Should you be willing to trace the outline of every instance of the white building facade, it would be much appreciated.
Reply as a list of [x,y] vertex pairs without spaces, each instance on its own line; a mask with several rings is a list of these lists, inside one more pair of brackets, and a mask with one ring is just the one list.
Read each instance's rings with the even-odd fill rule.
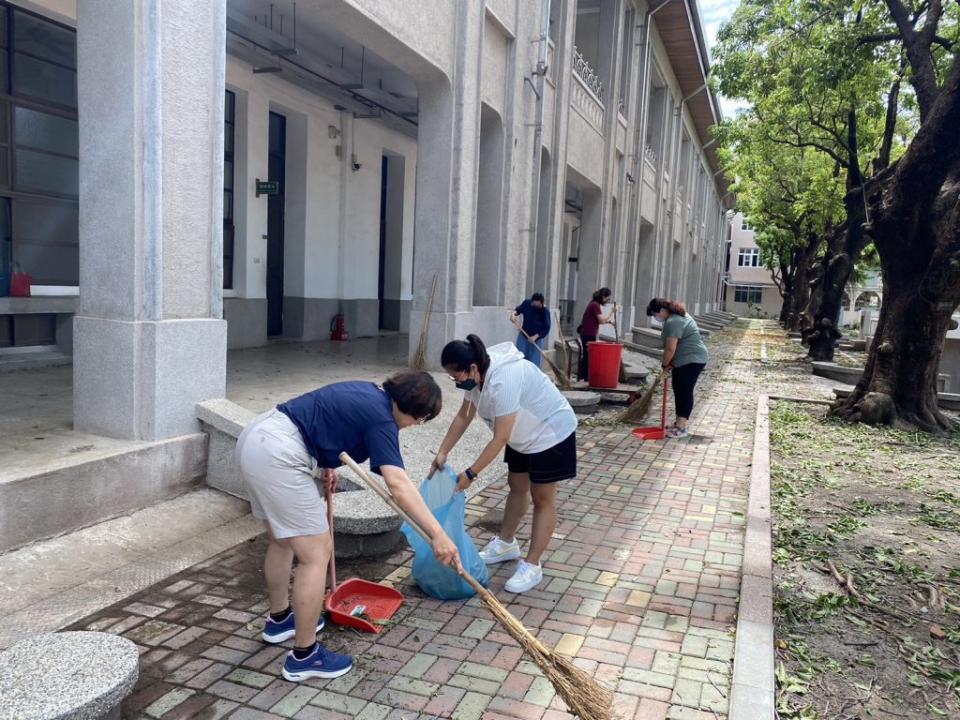
[[768,270],[761,260],[761,251],[755,241],[755,232],[748,219],[742,212],[731,213],[729,224],[729,246],[724,284],[725,309],[740,316],[751,317],[778,318],[781,310],[783,299]]
[[224,393],[226,350],[266,344],[272,337],[307,340],[327,339],[339,316],[351,337],[408,331],[413,352],[434,284],[427,359],[435,363],[445,342],[473,331],[493,343],[515,334],[504,311],[539,290],[571,331],[594,289],[612,287],[627,329],[654,295],[682,299],[696,314],[719,309],[730,194],[710,135],[720,110],[707,84],[709,61],[696,0],[546,0],[394,1],[386,0],[234,0],[200,3],[189,0],[37,0],[3,3],[5,12],[46,19],[57,32],[75,32],[77,206],[79,211],[74,274],[36,284],[29,312],[52,317],[48,341],[73,350],[75,427],[128,439],[156,440],[196,430],[194,404]]

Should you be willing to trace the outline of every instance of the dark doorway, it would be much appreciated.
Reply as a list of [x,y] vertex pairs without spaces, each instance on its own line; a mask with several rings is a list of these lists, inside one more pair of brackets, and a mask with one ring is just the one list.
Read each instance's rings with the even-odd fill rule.
[[382,155],[381,174],[380,232],[379,243],[378,299],[379,310],[378,327],[382,329],[385,325],[385,285],[387,242],[387,209],[388,169],[389,165],[388,158]]
[[381,330],[397,331],[401,330],[403,309],[402,294],[404,191],[405,157],[392,153],[384,153],[381,162],[381,191],[378,289],[379,311],[379,326]]
[[272,112],[269,117],[269,141],[268,180],[278,182],[279,188],[278,194],[268,196],[267,261],[266,293],[267,297],[267,328],[268,336],[281,335],[283,331],[284,223],[286,117]]

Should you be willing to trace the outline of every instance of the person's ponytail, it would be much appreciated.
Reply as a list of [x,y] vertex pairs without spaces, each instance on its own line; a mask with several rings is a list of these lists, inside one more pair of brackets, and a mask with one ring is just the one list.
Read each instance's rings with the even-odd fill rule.
[[467,335],[466,340],[473,350],[475,354],[475,362],[481,375],[485,375],[490,365],[490,360],[485,345],[480,337],[474,334]]

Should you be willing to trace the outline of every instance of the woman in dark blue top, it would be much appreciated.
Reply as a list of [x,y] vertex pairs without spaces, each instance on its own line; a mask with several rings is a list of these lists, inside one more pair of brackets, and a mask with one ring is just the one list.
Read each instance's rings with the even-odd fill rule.
[[[241,434],[236,447],[236,460],[250,496],[252,514],[265,522],[268,540],[264,571],[271,607],[262,636],[267,643],[279,643],[294,637],[294,650],[287,656],[282,670],[283,678],[296,682],[312,677],[334,678],[352,670],[352,658],[326,650],[316,642],[316,632],[321,629],[327,567],[332,551],[325,501],[314,480],[318,475],[329,488],[334,489],[340,453],[347,452],[359,463],[369,459],[372,471],[381,474],[395,500],[428,532],[435,555],[444,564],[460,567],[457,548],[442,529],[405,472],[398,437],[399,430],[431,420],[441,412],[441,389],[427,372],[404,372],[391,377],[381,386],[368,382],[344,382],[332,384],[285,402],[255,419]],[[294,556],[298,561],[291,606],[288,590]]]
[[[551,328],[550,310],[545,306],[544,294],[537,292],[517,306],[511,316],[511,321],[524,331],[518,332],[516,343],[517,348],[523,353],[525,359],[540,367],[542,358],[542,352]],[[524,333],[529,336],[530,340],[525,337]]]

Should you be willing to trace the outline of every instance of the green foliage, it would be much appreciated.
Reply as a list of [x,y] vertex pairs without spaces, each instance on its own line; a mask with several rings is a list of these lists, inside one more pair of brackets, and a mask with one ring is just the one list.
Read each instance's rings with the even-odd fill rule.
[[[874,162],[883,152],[888,96],[908,70],[900,43],[868,39],[897,33],[886,4],[879,0],[828,0],[812,3],[805,0],[743,0],[730,22],[721,28],[715,50],[718,91],[729,97],[747,101],[750,108],[725,124],[718,133],[725,169],[735,180],[738,204],[758,230],[756,238],[765,264],[775,275],[782,271],[794,248],[843,221],[843,200],[850,182],[857,182],[856,170],[870,176]],[[899,90],[895,128],[889,152],[891,161],[901,155],[918,127],[916,103],[908,84]],[[857,266],[861,273],[877,265],[875,253]],[[851,123],[856,121],[856,142],[851,142]]]

